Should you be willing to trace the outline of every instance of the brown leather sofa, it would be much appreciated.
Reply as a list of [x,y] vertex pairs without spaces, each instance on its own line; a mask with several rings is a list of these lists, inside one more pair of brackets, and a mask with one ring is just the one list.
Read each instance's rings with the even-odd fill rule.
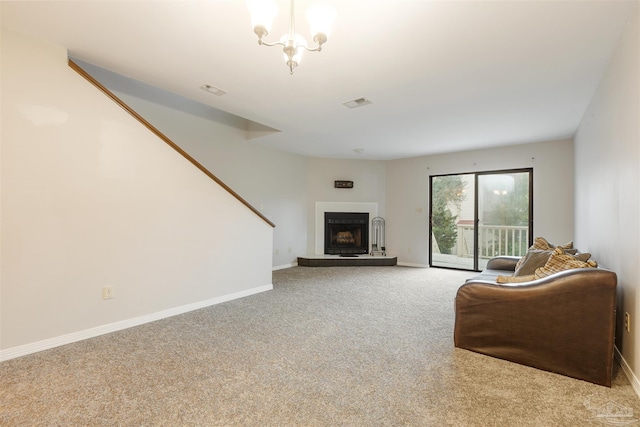
[[523,283],[498,284],[491,279],[499,274],[513,274],[518,257],[499,257],[489,261],[487,268],[478,278],[471,279],[459,288],[455,301],[455,321],[454,338],[455,346],[494,357],[610,387],[612,374],[615,322],[617,276],[614,272],[600,268],[582,268],[563,271],[544,278]]

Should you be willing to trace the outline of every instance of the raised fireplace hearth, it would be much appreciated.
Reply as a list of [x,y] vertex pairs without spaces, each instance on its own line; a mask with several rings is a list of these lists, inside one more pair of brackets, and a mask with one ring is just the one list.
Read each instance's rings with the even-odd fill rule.
[[352,257],[344,257],[337,255],[306,255],[308,256],[298,257],[297,260],[298,266],[313,267],[346,267],[385,266],[393,266],[397,265],[397,257],[393,256],[381,256],[359,255]]
[[347,212],[325,212],[324,227],[325,232],[324,247],[324,253],[331,255],[352,256],[360,254],[367,254],[369,246],[369,213]]

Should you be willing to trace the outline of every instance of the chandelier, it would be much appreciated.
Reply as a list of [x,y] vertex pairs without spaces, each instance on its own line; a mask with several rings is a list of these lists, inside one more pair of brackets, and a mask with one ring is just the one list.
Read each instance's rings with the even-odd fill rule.
[[331,27],[336,16],[335,10],[331,5],[324,3],[314,3],[307,10],[307,17],[316,47],[309,48],[304,38],[295,32],[294,11],[294,0],[290,1],[289,31],[277,42],[267,43],[262,39],[269,34],[274,20],[278,13],[278,8],[275,0],[248,0],[247,3],[251,14],[253,30],[258,37],[258,44],[268,46],[282,46],[285,62],[292,75],[295,68],[299,65],[303,51],[320,52],[330,33]]

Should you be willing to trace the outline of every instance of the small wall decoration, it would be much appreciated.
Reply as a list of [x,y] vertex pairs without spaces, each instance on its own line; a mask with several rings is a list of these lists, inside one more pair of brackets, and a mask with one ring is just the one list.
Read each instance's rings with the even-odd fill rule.
[[337,188],[353,188],[353,181],[340,180],[336,180],[335,182],[334,180],[334,187]]

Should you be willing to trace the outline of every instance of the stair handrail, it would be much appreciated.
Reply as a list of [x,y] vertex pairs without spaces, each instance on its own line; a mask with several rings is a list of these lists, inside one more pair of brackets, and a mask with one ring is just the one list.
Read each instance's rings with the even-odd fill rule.
[[96,87],[132,116],[144,126],[186,159],[235,198],[243,204],[271,226],[275,228],[275,224],[271,221],[259,211],[200,163],[140,115],[128,105],[88,73],[81,67],[71,59],[68,59],[68,65],[79,74]]

